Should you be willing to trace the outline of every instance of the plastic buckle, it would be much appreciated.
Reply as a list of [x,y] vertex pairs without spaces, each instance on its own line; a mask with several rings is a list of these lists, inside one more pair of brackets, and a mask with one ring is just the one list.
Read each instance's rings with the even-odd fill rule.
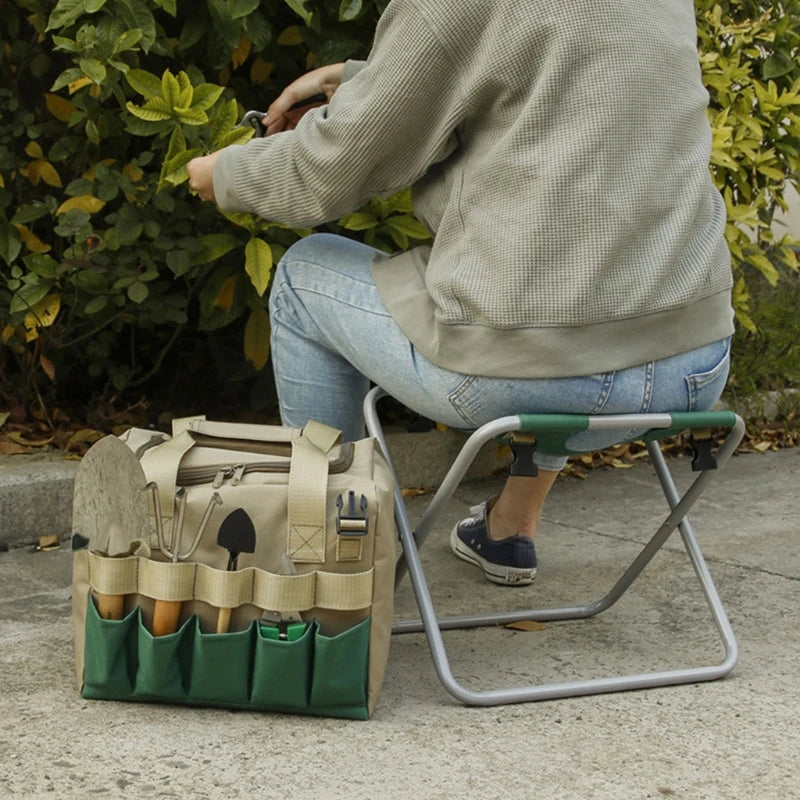
[[697,437],[693,432],[690,436],[690,442],[693,452],[693,458],[691,466],[692,471],[702,471],[714,469],[718,467],[717,461],[712,451],[713,442],[710,431],[698,432]]
[[533,460],[536,447],[534,438],[524,439],[520,439],[512,434],[509,445],[514,458],[509,467],[509,474],[512,476],[519,476],[534,477],[538,475],[538,469]]
[[337,495],[336,504],[338,509],[337,520],[337,534],[351,536],[364,536],[368,533],[367,500],[363,493],[360,498],[360,515],[356,508],[356,500],[354,491],[347,491],[347,513],[343,513],[344,505],[344,499],[342,494]]

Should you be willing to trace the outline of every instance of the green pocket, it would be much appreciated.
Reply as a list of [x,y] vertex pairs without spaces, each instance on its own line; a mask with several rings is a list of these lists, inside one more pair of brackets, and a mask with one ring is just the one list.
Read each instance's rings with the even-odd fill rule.
[[360,708],[366,707],[369,654],[370,619],[369,617],[357,625],[334,637],[328,637],[317,632],[315,640],[312,684],[310,700],[311,710],[326,713],[340,707]]
[[205,634],[201,632],[199,620],[196,620],[193,641],[191,673],[187,701],[216,705],[243,705],[248,704],[252,646],[255,623],[244,631],[229,633],[213,633]]
[[136,698],[186,702],[186,686],[190,672],[193,633],[196,617],[190,617],[176,633],[155,637],[148,631],[139,618],[138,635],[138,666],[136,674],[135,689]]
[[300,638],[294,641],[279,641],[270,637],[270,632],[263,631],[257,626],[251,698],[251,702],[254,706],[273,709],[298,710],[307,708],[313,643],[317,628],[317,623],[312,621]]
[[100,617],[91,594],[88,599],[85,628],[84,669],[83,697],[97,699],[113,699],[130,695],[133,688],[133,677],[136,671],[136,637],[135,632],[140,616],[140,609],[133,609],[123,620],[107,620]]

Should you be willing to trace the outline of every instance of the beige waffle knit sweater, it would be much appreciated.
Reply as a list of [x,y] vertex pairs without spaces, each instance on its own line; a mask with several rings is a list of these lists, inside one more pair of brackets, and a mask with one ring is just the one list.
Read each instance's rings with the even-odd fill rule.
[[369,198],[412,185],[415,212],[436,235],[433,246],[374,261],[373,274],[387,308],[416,347],[433,362],[458,372],[503,377],[558,377],[617,369],[689,350],[733,333],[729,255],[724,239],[725,207],[709,176],[710,131],[696,48],[694,8],[689,0],[391,0],[380,22],[368,62],[347,64],[346,79],[328,106],[307,113],[296,130],[223,150],[215,168],[214,184],[218,205],[298,226],[319,224],[355,210]]

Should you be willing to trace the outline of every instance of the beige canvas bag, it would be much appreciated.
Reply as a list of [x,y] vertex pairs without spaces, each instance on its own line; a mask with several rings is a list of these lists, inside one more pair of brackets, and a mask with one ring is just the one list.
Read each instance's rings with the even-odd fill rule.
[[[395,565],[394,480],[373,439],[341,443],[338,431],[313,421],[302,430],[275,426],[212,422],[199,417],[175,421],[172,436],[136,428],[100,441],[87,454],[76,478],[73,592],[77,680],[84,698],[155,701],[296,712],[367,719],[374,707],[385,673],[391,630]],[[130,453],[143,474],[128,479],[122,465]],[[228,548],[232,534],[238,545],[251,538],[235,559]]]

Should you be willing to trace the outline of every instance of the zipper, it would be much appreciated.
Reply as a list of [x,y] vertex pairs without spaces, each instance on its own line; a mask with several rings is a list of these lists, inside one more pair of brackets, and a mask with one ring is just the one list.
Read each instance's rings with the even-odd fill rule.
[[[211,482],[212,488],[219,489],[228,480],[232,486],[238,485],[244,476],[255,473],[288,473],[290,469],[290,458],[279,461],[269,461],[246,463],[217,464],[200,467],[184,467],[178,471],[176,484],[180,486],[198,485]],[[353,458],[354,448],[352,443],[346,443],[341,446],[340,454],[336,459],[329,461],[329,474],[335,474],[345,472],[350,468]]]

